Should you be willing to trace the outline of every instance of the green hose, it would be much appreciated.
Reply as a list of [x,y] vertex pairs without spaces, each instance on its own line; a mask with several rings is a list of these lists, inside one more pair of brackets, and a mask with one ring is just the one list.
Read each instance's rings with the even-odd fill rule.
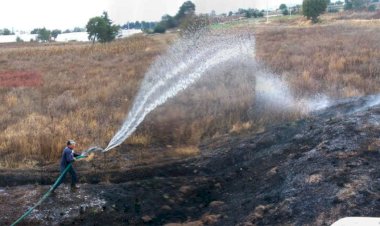
[[[57,186],[72,165],[72,163],[69,163],[68,165],[55,182],[50,188],[38,202],[32,207],[27,211],[10,226],[14,226],[19,223],[26,217],[38,206],[46,199]],[[79,156],[74,159],[81,159],[87,157],[85,156]]]

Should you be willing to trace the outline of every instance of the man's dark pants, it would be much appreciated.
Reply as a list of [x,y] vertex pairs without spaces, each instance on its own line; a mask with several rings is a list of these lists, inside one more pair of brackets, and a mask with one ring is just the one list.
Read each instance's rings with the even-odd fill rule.
[[[72,174],[71,175],[71,186],[75,186],[75,185],[77,181],[77,175],[75,170],[72,165],[71,165],[69,169],[65,174],[66,175],[63,175],[62,179],[57,185],[55,189],[65,180],[67,172],[68,173]],[[65,168],[61,168],[61,175],[64,172]]]

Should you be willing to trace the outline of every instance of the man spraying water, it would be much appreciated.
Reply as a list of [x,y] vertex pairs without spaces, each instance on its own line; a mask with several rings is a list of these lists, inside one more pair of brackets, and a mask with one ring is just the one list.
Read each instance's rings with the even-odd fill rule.
[[60,170],[61,174],[64,174],[62,179],[56,186],[53,191],[61,184],[65,177],[68,171],[69,174],[70,172],[71,178],[71,191],[73,192],[77,190],[78,188],[76,184],[77,182],[77,174],[75,170],[71,164],[69,170],[65,172],[66,167],[71,163],[75,162],[75,157],[82,156],[76,153],[75,153],[74,149],[76,146],[76,142],[72,140],[68,140],[67,142],[67,146],[63,149],[60,165]]

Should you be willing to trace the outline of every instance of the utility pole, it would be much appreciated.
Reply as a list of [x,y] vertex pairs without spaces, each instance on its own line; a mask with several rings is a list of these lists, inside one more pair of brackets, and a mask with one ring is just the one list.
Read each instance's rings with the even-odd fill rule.
[[289,4],[289,17],[291,17],[292,8],[291,7],[291,1]]
[[266,9],[267,7],[267,17],[266,15],[267,18],[266,23],[268,23],[269,14],[268,11],[268,0],[266,2],[266,7],[267,5]]

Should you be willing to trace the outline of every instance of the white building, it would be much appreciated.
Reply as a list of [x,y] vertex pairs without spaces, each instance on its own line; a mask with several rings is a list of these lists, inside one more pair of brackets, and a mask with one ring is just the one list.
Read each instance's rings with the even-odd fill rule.
[[[56,39],[55,41],[60,42],[78,41],[79,42],[87,42],[89,41],[87,32],[74,32],[72,33],[67,33],[59,34]],[[0,43],[8,43],[17,42],[17,38],[25,42],[30,42],[31,40],[36,41],[37,39],[38,34],[25,34],[17,33],[14,35],[0,35]],[[142,33],[142,31],[138,29],[130,29],[128,30],[120,30],[116,38],[124,38],[133,35],[133,34]]]
[[35,41],[37,40],[37,34],[25,34],[17,33],[14,35],[0,35],[0,43],[9,43],[16,42],[18,37],[21,40],[26,42]]

